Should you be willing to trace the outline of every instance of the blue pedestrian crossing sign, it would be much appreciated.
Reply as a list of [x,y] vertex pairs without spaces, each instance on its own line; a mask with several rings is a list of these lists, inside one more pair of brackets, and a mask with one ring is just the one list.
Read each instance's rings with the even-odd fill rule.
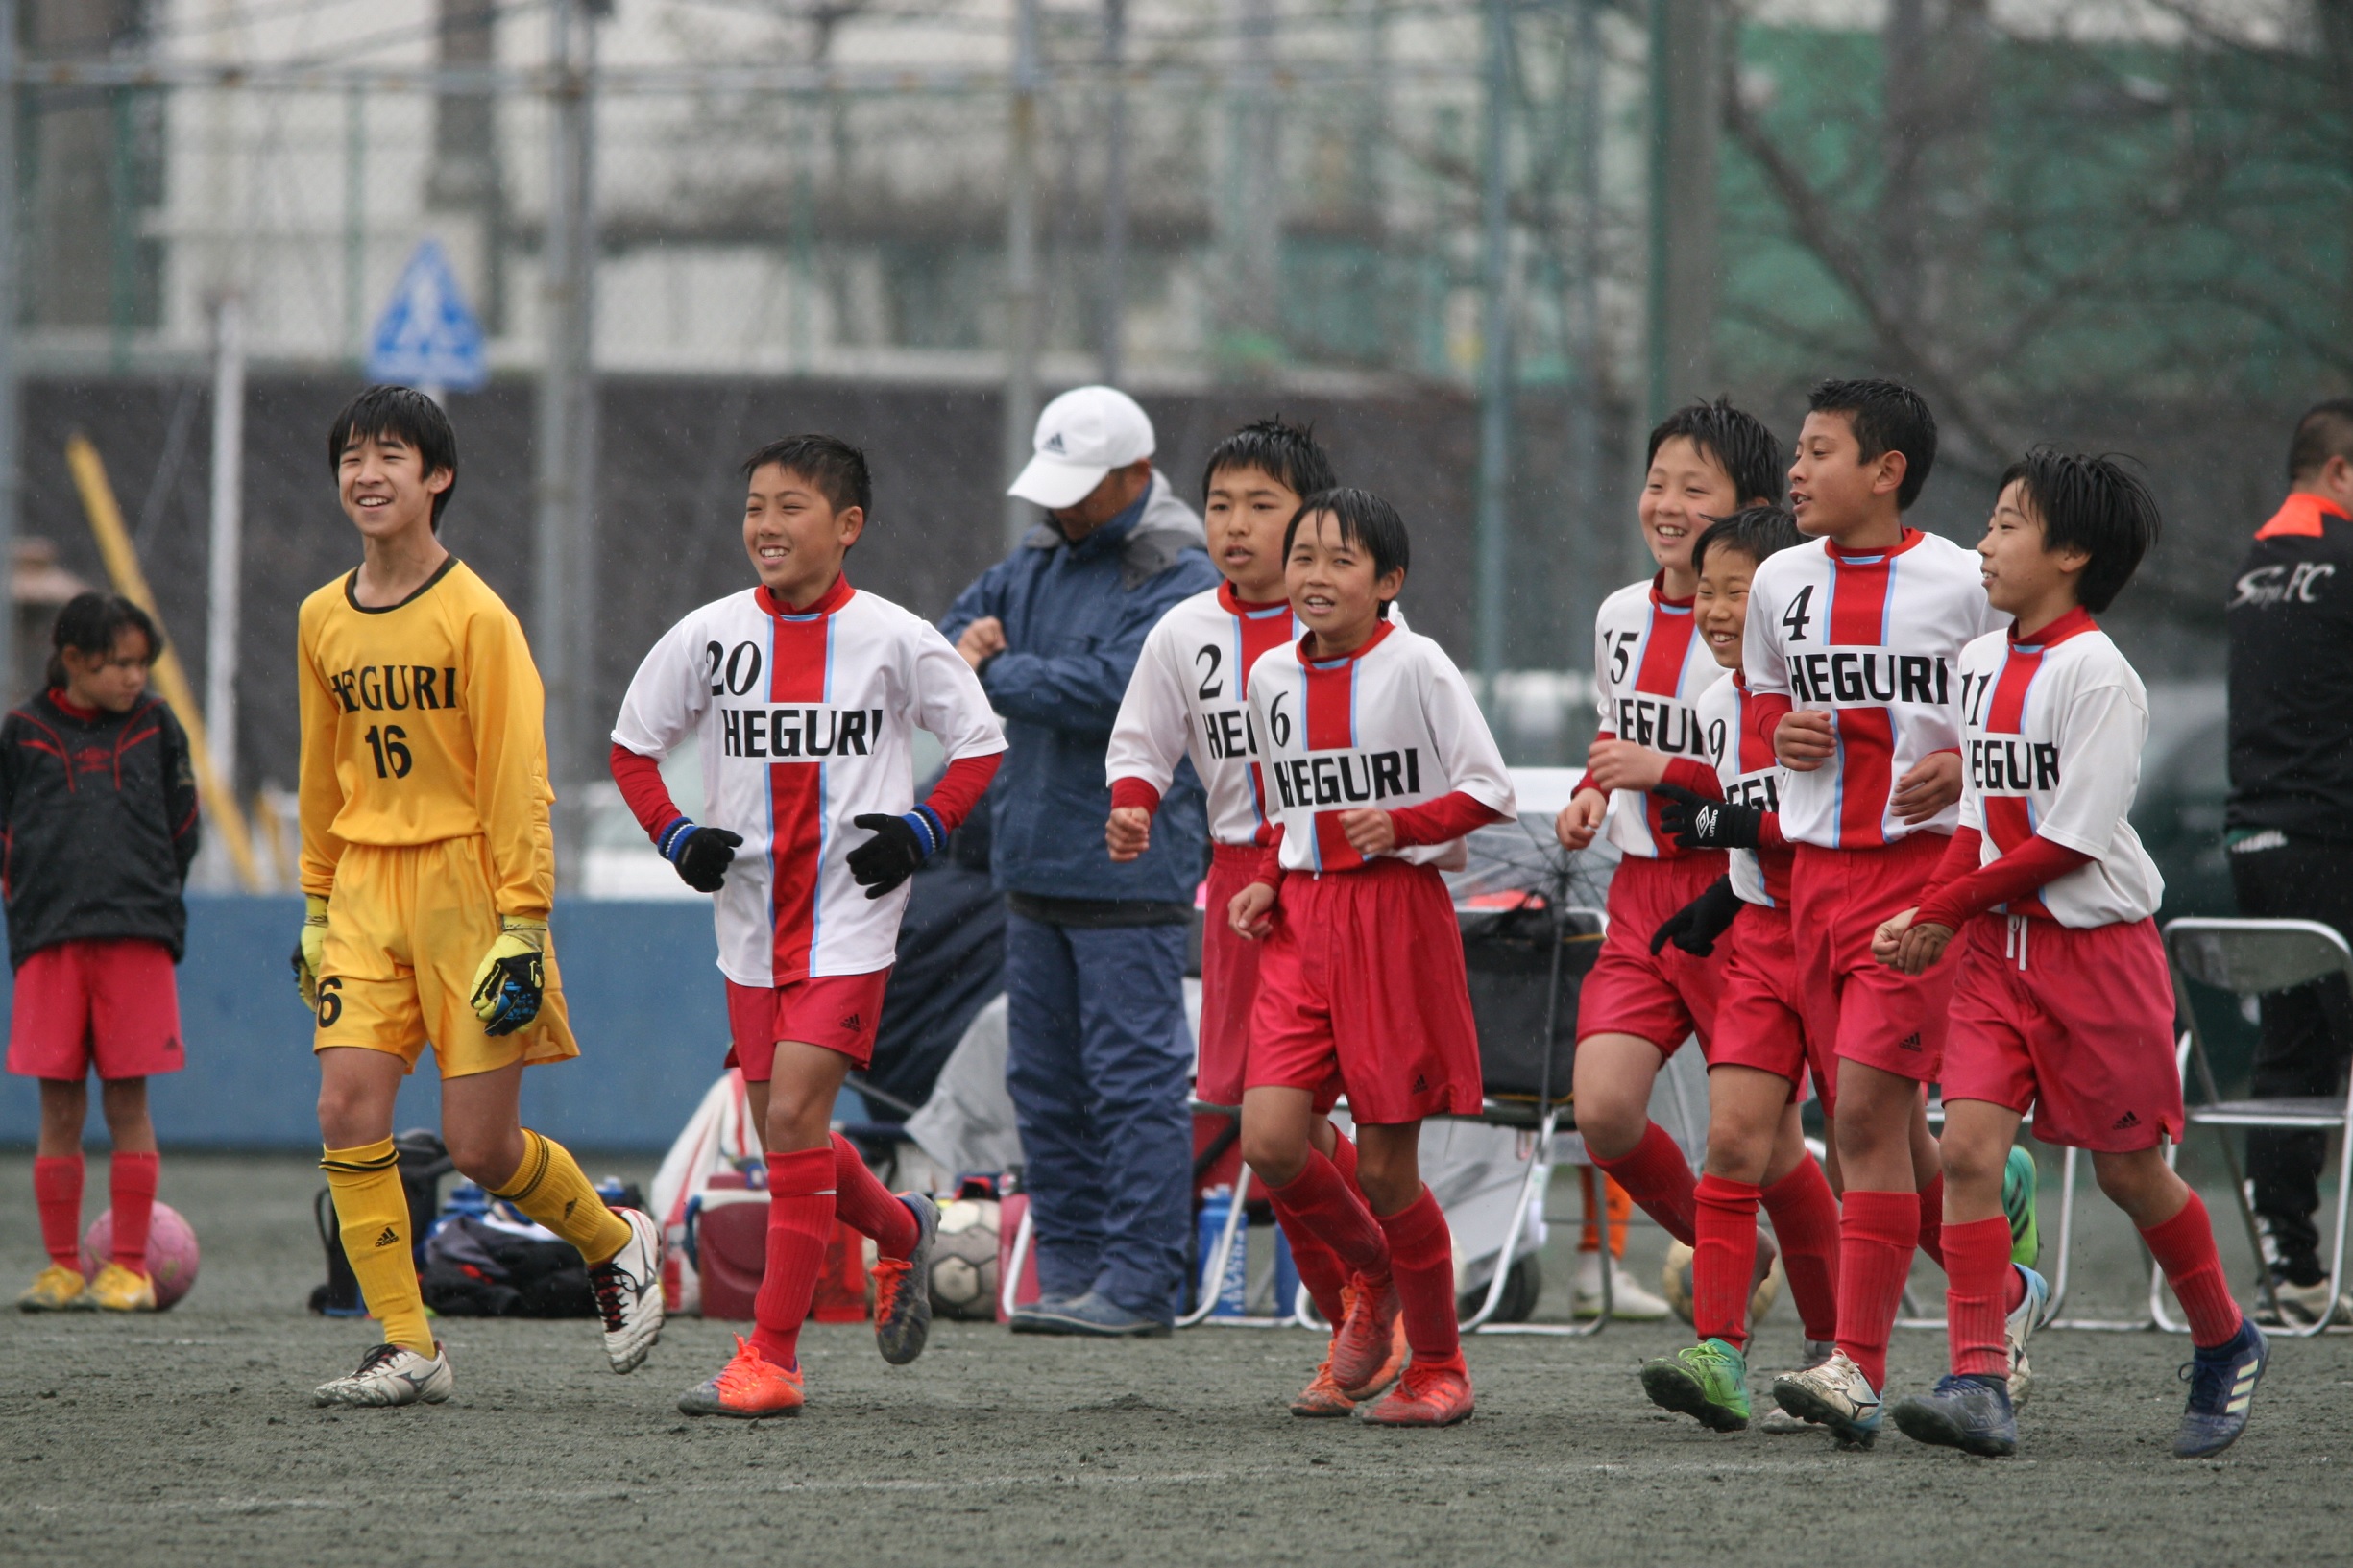
[[479,322],[465,300],[440,242],[427,237],[418,245],[373,333],[365,368],[371,381],[404,384],[422,389],[476,391],[488,381],[484,335]]

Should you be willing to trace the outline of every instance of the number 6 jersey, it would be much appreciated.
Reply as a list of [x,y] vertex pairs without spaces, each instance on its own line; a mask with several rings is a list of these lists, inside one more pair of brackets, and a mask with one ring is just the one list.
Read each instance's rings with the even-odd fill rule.
[[739,985],[769,988],[812,976],[868,974],[892,964],[908,885],[870,901],[852,877],[844,856],[871,835],[851,821],[865,813],[903,814],[914,805],[911,733],[921,727],[942,740],[951,763],[1001,754],[1007,743],[975,673],[934,626],[888,600],[852,590],[843,576],[803,614],[784,614],[762,587],[739,592],[691,612],[653,647],[633,678],[612,735],[617,747],[660,760],[691,732],[700,742],[705,800],[699,822],[742,835],[715,907],[720,971]]

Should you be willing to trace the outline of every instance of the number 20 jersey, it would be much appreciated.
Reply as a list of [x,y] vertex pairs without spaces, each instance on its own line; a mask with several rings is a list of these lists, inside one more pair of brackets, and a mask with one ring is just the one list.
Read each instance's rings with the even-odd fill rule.
[[[1307,661],[1298,641],[1266,653],[1250,670],[1248,700],[1261,744],[1262,790],[1269,811],[1282,829],[1280,863],[1287,872],[1316,874],[1349,869],[1366,863],[1342,833],[1339,818],[1349,809],[1407,808],[1461,790],[1508,819],[1517,811],[1510,774],[1465,679],[1437,642],[1386,621],[1356,653],[1332,661]],[[1458,866],[1465,862],[1462,841],[1397,848],[1393,856],[1415,863]]]
[[1889,808],[1897,783],[1911,767],[1937,752],[1960,750],[1958,660],[1964,646],[2003,620],[1986,601],[1977,555],[1938,536],[1906,529],[1900,543],[1880,550],[1846,551],[1819,539],[1780,552],[1759,566],[1752,582],[1744,640],[1744,678],[1753,696],[1785,695],[1798,710],[1834,713],[1836,754],[1818,770],[1786,772],[1781,789],[1781,829],[1789,842],[1846,849],[1882,847],[1920,830],[1951,834],[1958,818],[1953,806],[1923,824],[1905,824]]
[[638,755],[661,759],[691,733],[698,738],[705,789],[701,822],[743,836],[714,908],[721,972],[739,985],[772,988],[808,977],[867,974],[892,965],[909,884],[870,901],[846,865],[847,853],[872,836],[851,821],[862,813],[903,814],[913,807],[912,731],[919,727],[940,738],[950,760],[1003,752],[1007,741],[973,671],[934,626],[888,600],[849,589],[845,579],[803,615],[779,614],[764,588],[739,592],[691,612],[650,650],[631,683],[611,738]]

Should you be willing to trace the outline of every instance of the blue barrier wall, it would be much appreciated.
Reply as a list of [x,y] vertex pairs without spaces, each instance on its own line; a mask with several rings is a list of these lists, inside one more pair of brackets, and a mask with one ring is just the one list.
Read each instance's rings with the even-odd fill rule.
[[[711,910],[703,901],[634,903],[560,900],[551,926],[580,1059],[526,1070],[522,1098],[524,1121],[573,1146],[605,1150],[657,1150],[667,1146],[722,1068],[727,1035],[722,979],[716,968]],[[190,896],[188,952],[178,973],[188,1067],[151,1082],[152,1108],[163,1146],[317,1148],[316,1076],[309,1050],[312,1023],[294,993],[288,958],[303,916],[300,897]],[[37,1090],[31,1079],[0,1075],[0,1144],[31,1144],[37,1131]],[[438,1083],[429,1055],[403,1087],[395,1127],[438,1124]],[[104,1137],[93,1091],[90,1137]],[[9,1005],[5,979],[0,981],[0,1030]]]

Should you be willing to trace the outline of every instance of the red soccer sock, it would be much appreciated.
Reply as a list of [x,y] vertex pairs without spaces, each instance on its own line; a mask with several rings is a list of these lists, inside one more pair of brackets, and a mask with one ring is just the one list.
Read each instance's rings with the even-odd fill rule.
[[1692,1266],[1692,1310],[1694,1326],[1700,1339],[1719,1339],[1736,1348],[1744,1347],[1747,1305],[1753,1282],[1757,1256],[1757,1213],[1761,1190],[1756,1185],[1702,1173],[1695,1186],[1695,1241]]
[[1413,1363],[1425,1366],[1459,1357],[1460,1344],[1450,1233],[1442,1209],[1425,1186],[1415,1201],[1394,1215],[1379,1218],[1378,1224],[1386,1237]]
[[153,1208],[158,1184],[160,1154],[115,1152],[110,1162],[110,1199],[112,1211],[112,1261],[122,1266],[144,1274]]
[[870,1170],[854,1145],[837,1133],[831,1139],[834,1161],[835,1208],[838,1218],[877,1242],[880,1256],[903,1261],[910,1256],[919,1239],[919,1227],[910,1208],[889,1192]]
[[1350,1139],[1335,1126],[1332,1130],[1335,1143],[1334,1147],[1329,1157],[1350,1189],[1361,1200],[1364,1196],[1358,1178],[1359,1156],[1357,1148]]
[[2004,1319],[2012,1307],[2009,1289],[2014,1283],[2023,1294],[2024,1283],[2010,1258],[2011,1238],[2006,1218],[1999,1216],[1945,1227],[1945,1267],[1948,1274],[1948,1332],[1953,1373],[2003,1376],[2009,1371]]
[[1391,1275],[1390,1247],[1383,1229],[1330,1158],[1310,1147],[1300,1173],[1285,1186],[1268,1188],[1270,1200],[1283,1228],[1295,1236],[1305,1231],[1323,1243],[1346,1269],[1379,1282]]
[[1919,1209],[1917,1193],[1861,1192],[1849,1189],[1843,1200],[1837,1347],[1861,1368],[1875,1389],[1883,1388],[1888,1345],[1918,1240]]
[[769,1363],[788,1369],[797,1365],[797,1336],[809,1311],[836,1218],[836,1151],[830,1146],[767,1155],[770,1198],[764,1271],[755,1301],[753,1346]]
[[1940,1170],[1919,1193],[1919,1236],[1916,1248],[1942,1268],[1946,1266],[1943,1237],[1943,1202],[1945,1188],[1944,1179]]
[[2189,1319],[2194,1345],[2212,1349],[2229,1342],[2241,1330],[2244,1315],[2231,1294],[2216,1246],[2209,1215],[2198,1194],[2192,1190],[2184,1206],[2171,1219],[2139,1233],[2171,1284]]
[[1761,1190],[1760,1201],[1773,1225],[1791,1299],[1800,1314],[1806,1339],[1819,1343],[1834,1340],[1836,1334],[1840,1212],[1838,1203],[1818,1163],[1808,1154],[1786,1176]]
[[[1280,1206],[1276,1207],[1276,1218],[1302,1286],[1306,1289],[1320,1315],[1336,1329],[1346,1315],[1342,1292],[1350,1276],[1338,1255],[1304,1226],[1285,1222]],[[1277,1302],[1276,1315],[1287,1316],[1294,1304],[1290,1302]]]
[[1695,1179],[1683,1152],[1670,1136],[1655,1122],[1648,1122],[1638,1144],[1627,1154],[1613,1158],[1593,1157],[1593,1163],[1606,1171],[1671,1236],[1688,1245],[1695,1243]]
[[85,1157],[77,1153],[60,1157],[36,1156],[34,1165],[34,1184],[44,1247],[54,1265],[80,1272],[79,1233],[85,1173]]

